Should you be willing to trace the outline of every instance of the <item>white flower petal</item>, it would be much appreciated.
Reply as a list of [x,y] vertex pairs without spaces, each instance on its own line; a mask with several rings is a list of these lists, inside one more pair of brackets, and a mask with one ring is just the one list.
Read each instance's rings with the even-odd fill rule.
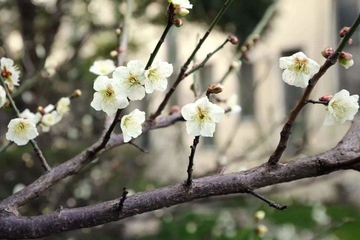
[[0,109],[6,102],[6,93],[5,89],[1,86],[0,87]]
[[27,144],[29,140],[34,139],[38,134],[36,127],[36,126],[30,119],[16,118],[17,119],[12,119],[8,125],[8,130],[6,134],[6,138],[7,140],[15,142],[19,146]]
[[313,60],[309,58],[307,58],[305,54],[301,52],[298,52],[291,56],[287,57],[281,57],[279,60],[279,66],[281,69],[285,69],[282,75],[282,79],[287,83],[294,86],[303,88],[307,87],[310,78],[318,72],[321,66]]
[[116,67],[113,60],[108,59],[106,60],[99,60],[95,61],[91,67],[90,67],[89,71],[97,75],[103,76],[107,75],[111,73],[115,70]]
[[135,138],[139,136],[142,132],[142,124],[145,120],[145,112],[140,111],[136,109],[129,114],[122,117],[120,125],[121,129],[122,129],[124,142],[128,142],[132,139],[130,138]]
[[186,129],[188,134],[192,136],[196,136],[200,135],[206,137],[212,137],[215,130],[215,122],[220,122],[224,114],[224,110],[220,107],[210,102],[207,97],[199,98],[195,103],[191,103],[184,106],[181,110],[182,115],[186,121]]

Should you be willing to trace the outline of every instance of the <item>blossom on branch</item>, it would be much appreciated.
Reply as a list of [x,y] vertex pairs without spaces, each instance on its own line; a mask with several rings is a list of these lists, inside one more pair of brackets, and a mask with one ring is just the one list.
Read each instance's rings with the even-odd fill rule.
[[358,112],[359,106],[358,99],[359,101],[359,96],[357,95],[351,95],[350,97],[350,93],[346,90],[344,89],[334,95],[329,102],[327,108],[326,106],[327,114],[327,115],[323,124],[326,125],[330,125],[341,124],[345,122],[347,120],[352,120],[357,112]]
[[68,111],[69,113],[70,98],[66,97],[62,97],[56,104],[56,111],[61,115],[63,115],[67,113]]
[[89,71],[95,74],[100,76],[104,76],[109,74],[113,72],[114,71],[116,67],[113,60],[108,59],[106,60],[99,60],[95,61],[91,67],[90,67]]
[[124,142],[128,142],[132,139],[130,138],[135,138],[139,136],[142,132],[142,124],[145,120],[145,112],[135,109],[129,114],[122,117],[120,125],[123,133],[123,136]]
[[345,69],[349,69],[348,68],[354,65],[354,62],[352,54],[342,51],[340,55],[339,60],[340,65],[342,65]]
[[38,134],[36,127],[36,125],[29,119],[19,118],[15,118],[17,119],[12,119],[8,125],[8,130],[6,134],[6,138],[7,140],[15,142],[19,146],[27,144],[29,140],[34,139]]
[[0,64],[1,78],[2,76],[5,82],[8,86],[10,90],[14,90],[14,86],[18,86],[19,84],[19,78],[20,72],[19,72],[17,67],[15,65],[14,67],[14,62],[13,60],[8,58],[2,57],[0,60]]
[[18,115],[20,116],[18,117],[31,120],[36,126],[40,121],[42,116],[39,112],[35,114],[35,113],[32,112],[28,109],[26,109]]
[[118,82],[120,86],[123,90],[128,98],[133,101],[134,100],[140,100],[144,98],[145,97],[144,80],[143,73],[144,75],[144,65],[138,60],[133,60],[128,62],[127,67],[123,66],[117,67],[113,73],[113,79]]
[[200,135],[206,137],[213,137],[213,133],[215,132],[215,123],[220,122],[224,114],[224,109],[210,102],[207,97],[199,98],[195,103],[191,103],[184,106],[181,110],[182,115],[186,121],[186,130],[189,135],[194,136],[198,136]]
[[110,79],[106,76],[99,76],[95,81],[93,86],[95,91],[93,100],[90,105],[96,110],[98,111],[102,110],[108,114],[109,116],[115,113],[119,109],[125,108],[129,103],[127,99],[125,94],[118,83],[118,82],[113,79]]
[[188,0],[168,0],[168,2],[173,4],[175,8],[179,8],[192,9],[193,5],[189,3],[191,2]]
[[144,81],[145,85],[145,89],[146,93],[151,93],[155,90],[160,91],[165,91],[167,87],[167,77],[170,77],[173,71],[173,65],[166,62],[163,62],[159,60],[152,66],[146,70],[145,71],[145,77]]
[[56,124],[61,121],[62,117],[56,110],[47,113],[41,117],[41,121],[40,121],[43,133],[44,132],[48,132],[50,129],[50,127]]
[[6,93],[5,89],[1,86],[0,87],[0,109],[6,102]]
[[279,65],[281,69],[285,69],[282,75],[282,79],[287,83],[294,86],[303,88],[307,87],[310,78],[318,72],[321,66],[313,60],[309,58],[302,52],[298,52],[288,57],[281,57],[279,60]]

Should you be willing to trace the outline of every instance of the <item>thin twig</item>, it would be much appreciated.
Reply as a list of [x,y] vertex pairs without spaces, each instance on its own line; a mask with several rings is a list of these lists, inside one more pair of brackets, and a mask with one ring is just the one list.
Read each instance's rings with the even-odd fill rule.
[[308,100],[307,99],[306,103],[319,104],[321,104],[327,106],[328,104],[328,102],[322,101]]
[[173,4],[169,4],[167,15],[168,19],[167,24],[162,35],[161,36],[154,50],[150,55],[150,57],[145,67],[145,70],[149,68],[153,62],[162,44],[165,40],[165,38],[170,29],[173,25],[174,9],[175,11]]
[[121,34],[119,37],[118,57],[117,58],[117,66],[121,66],[124,64],[126,53],[128,43],[129,23],[132,16],[132,0],[127,0],[126,2],[127,6],[127,10],[125,14],[123,26],[121,28]]
[[120,117],[120,115],[122,111],[122,109],[118,109],[116,113],[113,121],[104,135],[102,142],[95,148],[92,150],[87,152],[89,158],[93,157],[94,156],[101,150],[104,148],[110,139],[112,133],[116,125],[117,124]]
[[285,205],[282,206],[275,202],[271,200],[270,200],[263,196],[250,189],[245,190],[245,192],[249,194],[250,194],[259,199],[263,201],[269,205],[269,206],[279,210],[283,210],[287,209],[287,206]]
[[201,39],[190,56],[187,60],[182,67],[180,72],[176,80],[165,96],[155,113],[154,113],[150,116],[150,120],[153,120],[161,114],[168,102],[170,98],[175,91],[180,82],[185,78],[185,73],[187,70],[189,65],[204,42],[211,32],[214,27],[218,22],[233,0],[228,0],[223,4],[222,8],[212,23],[207,31]]
[[33,140],[30,140],[30,142],[33,147],[33,148],[41,163],[43,168],[47,171],[50,171],[51,169],[42,153],[42,152],[38,146],[35,140],[31,139]]
[[133,146],[139,150],[144,153],[148,153],[148,151],[142,148],[136,144],[132,141],[130,141],[127,143]]
[[186,77],[193,73],[201,68],[203,68],[208,60],[217,52],[223,48],[226,44],[227,43],[230,41],[228,37],[224,42],[223,44],[222,44],[212,52],[208,53],[204,60],[199,64],[195,67],[190,70],[184,74],[184,77]]
[[13,141],[9,141],[8,143],[0,148],[0,153],[5,152],[7,148],[11,146],[14,142]]
[[121,198],[119,203],[118,205],[117,212],[120,213],[122,212],[123,206],[127,196],[128,192],[126,189],[126,187],[123,188],[122,198]]
[[194,140],[193,141],[193,145],[189,148],[191,148],[191,152],[189,158],[189,162],[187,170],[188,176],[187,181],[186,179],[185,186],[189,188],[190,188],[192,184],[192,177],[194,161],[195,151],[196,153],[196,148],[199,142],[200,136],[195,136]]
[[346,35],[342,40],[333,55],[330,56],[321,67],[318,73],[315,74],[309,81],[309,85],[307,86],[300,99],[295,106],[291,111],[285,124],[280,134],[280,140],[276,149],[270,157],[268,161],[269,164],[273,165],[277,164],[286,148],[289,137],[291,133],[292,126],[295,120],[302,109],[307,103],[309,97],[311,93],[319,79],[323,76],[328,69],[336,63],[341,52],[344,48],[349,40],[356,29],[360,24],[360,13],[359,15]]

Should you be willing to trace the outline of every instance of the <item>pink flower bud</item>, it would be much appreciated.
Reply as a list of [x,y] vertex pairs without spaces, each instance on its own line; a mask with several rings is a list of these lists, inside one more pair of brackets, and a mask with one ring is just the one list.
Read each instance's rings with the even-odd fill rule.
[[231,43],[234,45],[236,45],[239,41],[237,37],[232,35],[228,37],[228,39],[230,42]]
[[320,96],[319,101],[322,101],[327,103],[332,99],[333,95],[325,95],[321,97]]
[[325,48],[321,53],[324,58],[328,58],[329,57],[334,53],[334,49],[331,47],[329,46]]
[[183,21],[180,19],[177,18],[173,20],[173,24],[177,27],[181,27],[183,25]]
[[353,65],[354,63],[352,54],[348,53],[343,51],[344,52],[341,52],[339,59],[339,63],[347,69]]
[[223,85],[219,84],[221,83],[217,83],[215,84],[210,84],[207,90],[208,93],[212,94],[216,94],[221,93],[224,89]]
[[340,30],[340,37],[343,38],[349,31],[350,29],[351,28],[346,26],[344,27]]
[[172,105],[174,106],[171,106],[169,113],[169,115],[172,115],[176,113],[179,113],[181,110],[180,106],[176,105]]

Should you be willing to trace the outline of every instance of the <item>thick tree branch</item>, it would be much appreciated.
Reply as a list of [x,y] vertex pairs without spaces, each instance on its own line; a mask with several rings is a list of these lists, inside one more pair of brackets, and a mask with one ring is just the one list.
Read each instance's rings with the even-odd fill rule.
[[[358,169],[360,164],[360,146],[357,141],[360,137],[360,120],[356,120],[348,132],[335,148],[316,156],[299,158],[287,163],[281,163],[274,165],[266,163],[262,165],[243,172],[211,176],[193,180],[192,190],[188,191],[182,183],[150,191],[140,193],[127,197],[122,209],[121,214],[117,211],[120,199],[117,199],[94,205],[85,207],[70,209],[62,209],[46,215],[27,217],[18,216],[7,209],[2,208],[0,211],[0,238],[35,238],[47,236],[56,233],[82,228],[100,225],[108,222],[115,221],[143,213],[203,198],[238,193],[247,193],[249,189],[258,189],[263,187],[285,182],[289,182],[301,179],[320,176],[344,169]],[[44,182],[51,178],[59,177],[59,173],[53,171],[62,171],[64,167],[59,168],[61,166],[53,169],[49,174],[45,174],[42,178]],[[4,206],[3,201],[0,206]]]

